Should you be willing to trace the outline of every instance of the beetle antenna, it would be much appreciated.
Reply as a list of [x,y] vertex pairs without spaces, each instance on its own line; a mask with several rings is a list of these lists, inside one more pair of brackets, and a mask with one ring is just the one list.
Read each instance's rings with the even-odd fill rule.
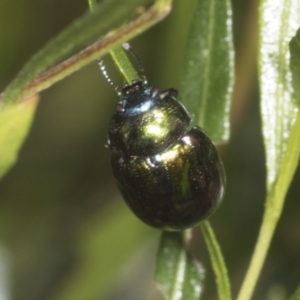
[[130,53],[134,58],[138,66],[138,69],[140,73],[140,75],[144,83],[147,83],[147,80],[145,74],[145,70],[141,60],[140,59],[137,54],[130,45],[131,44],[127,43],[128,42],[122,44],[122,48]]
[[109,76],[108,74],[102,58],[98,58],[97,61],[101,71],[104,77],[108,83],[112,86],[114,86],[114,88],[117,94],[120,95],[119,89],[118,86],[115,85],[112,80]]

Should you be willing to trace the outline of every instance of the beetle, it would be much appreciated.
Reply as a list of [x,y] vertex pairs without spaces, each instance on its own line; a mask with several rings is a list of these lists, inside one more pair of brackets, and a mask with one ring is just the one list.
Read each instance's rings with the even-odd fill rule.
[[[191,118],[185,107],[177,99],[178,91],[173,88],[162,91],[155,87],[149,86],[146,80],[136,79],[129,85],[125,84],[119,94],[120,98],[117,104],[109,126],[108,139],[108,145],[112,152],[111,163],[114,176],[125,201],[136,216],[148,225],[165,230],[183,230],[194,226],[214,213],[221,203],[224,195],[225,187],[225,175],[222,163],[215,146],[211,140],[203,130],[197,126],[190,128]],[[133,51],[127,44],[127,49]],[[107,79],[107,74],[103,72]],[[104,72],[103,64],[101,65]]]

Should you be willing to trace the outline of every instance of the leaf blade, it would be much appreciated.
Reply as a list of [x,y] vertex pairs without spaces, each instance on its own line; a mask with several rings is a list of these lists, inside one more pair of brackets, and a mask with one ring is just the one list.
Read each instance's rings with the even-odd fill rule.
[[31,100],[16,104],[11,106],[0,114],[0,143],[1,147],[0,152],[0,178],[4,176],[8,171],[16,162],[18,158],[18,153],[27,135],[31,125],[38,102],[36,98]]
[[261,9],[260,20],[261,28],[260,41],[259,64],[259,74],[261,97],[261,110],[263,134],[265,146],[267,165],[267,187],[269,191],[276,180],[276,179],[284,156],[291,127],[295,120],[298,109],[293,93],[291,77],[292,77],[289,64],[290,55],[288,46],[291,39],[297,29],[297,22],[300,11],[300,6],[299,2],[294,0],[284,1],[275,1],[267,0],[261,2]]
[[229,115],[231,96],[233,88],[233,60],[234,54],[232,38],[232,11],[229,1],[206,0],[204,1],[198,1],[191,22],[190,32],[187,43],[187,47],[182,79],[181,92],[182,101],[193,115],[193,123],[203,128],[211,136],[212,140],[218,143],[227,141],[229,137]]
[[165,297],[165,299],[172,300],[188,299],[191,300],[198,300],[202,293],[204,276],[204,271],[200,264],[195,261],[186,251],[184,247],[181,233],[167,232],[163,232],[162,235],[157,257],[157,261],[155,278]]
[[[251,297],[265,260],[273,235],[282,212],[286,195],[298,163],[300,152],[300,130],[299,93],[295,87],[295,95],[292,86],[298,75],[294,70],[300,67],[300,61],[299,52],[290,53],[288,45],[298,26],[298,18],[300,11],[300,5],[299,1],[290,0],[286,1],[277,1],[265,0],[261,2],[260,19],[261,24],[259,62],[259,77],[261,93],[261,111],[266,158],[267,178],[266,182],[267,190],[266,206],[259,235],[249,268],[239,294],[238,300],[247,300]],[[294,56],[296,67],[290,69],[290,58]]]
[[[15,79],[6,89],[0,98],[4,104],[12,103],[22,97],[28,96],[40,91],[48,87],[58,81],[122,43],[136,36],[164,18],[170,12],[171,6],[171,0],[157,0],[154,5],[147,10],[143,14],[127,24],[123,25],[128,19],[132,19],[137,14],[135,13],[137,5],[148,4],[150,0],[130,0],[121,6],[117,0],[111,1],[102,1],[101,5],[98,5],[93,13],[89,13],[78,19],[53,40],[51,41],[27,63]],[[105,35],[105,37],[97,41],[96,40]],[[112,32],[112,28],[119,28]]]

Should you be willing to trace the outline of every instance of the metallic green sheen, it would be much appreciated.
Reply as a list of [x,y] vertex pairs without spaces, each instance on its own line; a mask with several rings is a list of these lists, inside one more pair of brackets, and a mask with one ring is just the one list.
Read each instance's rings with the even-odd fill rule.
[[219,206],[222,200],[224,194],[225,178],[223,167],[215,146],[207,135],[198,127],[194,127],[169,148],[155,155],[144,157],[125,155],[119,154],[115,152],[112,156],[112,169],[125,200],[133,212],[144,222],[154,227],[167,230],[180,230],[194,226],[211,215]]
[[[156,105],[152,108],[142,113],[131,116],[117,112],[113,116],[109,130],[109,143],[111,148],[117,152],[128,153],[133,156],[149,156],[161,152],[177,141],[186,131],[186,129],[190,122],[190,117],[188,113],[181,103],[168,94],[167,94],[161,99],[155,99]],[[145,103],[151,102],[151,96],[147,96],[147,101]]]

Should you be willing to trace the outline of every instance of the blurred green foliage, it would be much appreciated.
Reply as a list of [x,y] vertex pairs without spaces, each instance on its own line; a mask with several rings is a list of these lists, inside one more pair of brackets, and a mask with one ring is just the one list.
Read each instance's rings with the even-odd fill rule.
[[[123,202],[114,182],[110,168],[110,153],[105,147],[108,124],[117,99],[115,93],[102,77],[96,64],[91,64],[41,94],[41,99],[28,137],[21,150],[18,162],[5,176],[0,183],[0,209],[1,261],[11,269],[8,286],[1,287],[0,294],[12,283],[13,299],[31,300],[50,299],[75,299],[71,294],[76,292],[78,299],[159,299],[151,284],[154,271],[154,258],[160,232],[148,228],[133,217]],[[257,3],[253,0],[241,1],[233,0],[234,24],[237,53],[237,81],[232,110],[232,135],[229,145],[221,149],[228,178],[227,193],[223,205],[211,219],[227,262],[235,296],[240,285],[251,255],[261,221],[265,196],[265,162],[258,105],[255,63],[255,52],[250,41],[255,40]],[[0,92],[8,84],[26,61],[49,40],[89,8],[84,0],[55,1],[19,0],[18,4],[7,1],[0,2]],[[192,9],[192,0],[184,1],[174,0],[174,9],[167,19],[133,41],[133,45],[144,63],[149,83],[160,88],[179,87],[182,71],[184,47],[187,34],[188,19]],[[270,299],[275,290],[280,290],[282,300],[296,289],[300,276],[300,258],[299,187],[300,174],[299,169],[288,195],[286,205],[253,299]],[[214,281],[203,239],[198,238],[192,245],[207,270],[206,286],[203,299],[216,299]],[[90,298],[79,297],[86,290],[90,292]],[[119,78],[115,70],[108,70],[113,78]]]

